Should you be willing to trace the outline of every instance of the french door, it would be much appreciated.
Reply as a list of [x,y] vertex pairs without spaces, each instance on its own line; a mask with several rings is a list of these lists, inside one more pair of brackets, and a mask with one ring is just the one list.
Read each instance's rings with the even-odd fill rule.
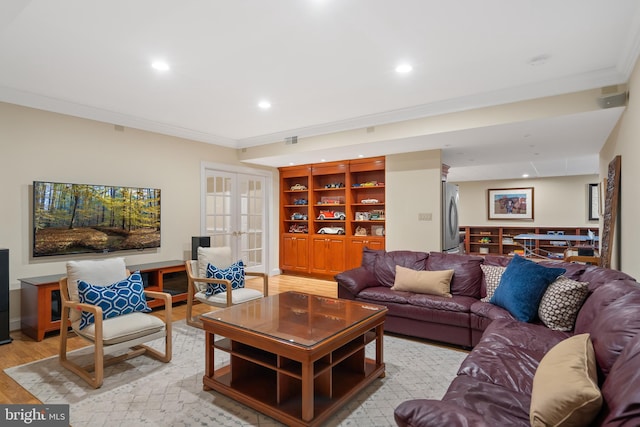
[[267,240],[267,177],[263,175],[217,169],[210,166],[203,166],[203,200],[202,229],[203,235],[210,236],[211,240],[211,246],[230,246],[235,259],[242,259],[248,272],[267,272],[268,261],[266,257]]

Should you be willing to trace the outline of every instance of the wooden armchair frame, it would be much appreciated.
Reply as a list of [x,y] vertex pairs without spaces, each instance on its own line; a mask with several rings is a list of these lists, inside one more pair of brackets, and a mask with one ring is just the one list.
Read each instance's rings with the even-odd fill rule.
[[[197,261],[191,261],[189,260],[185,262],[188,281],[187,310],[186,317],[186,321],[188,325],[202,329],[204,325],[200,319],[193,316],[193,307],[195,296],[198,291],[195,282],[211,284],[219,284],[225,287],[226,290],[233,289],[230,280],[210,278],[202,278],[193,273],[193,263],[195,263],[197,273]],[[251,272],[245,272],[245,276],[256,277],[261,277],[263,281],[262,297],[268,296],[268,277],[265,273]],[[226,292],[226,304],[215,304],[196,299],[196,301],[213,306],[222,308],[233,306],[233,290],[230,292]]]
[[[62,277],[59,282],[62,305],[60,336],[59,361],[62,366],[76,374],[94,388],[99,388],[103,384],[104,376],[104,367],[144,354],[151,356],[166,364],[172,357],[172,302],[171,295],[162,292],[150,291],[144,291],[146,297],[158,299],[164,303],[164,314],[162,319],[165,325],[164,330],[142,336],[131,340],[109,345],[105,344],[103,338],[103,316],[101,307],[69,300],[67,277]],[[82,366],[68,359],[67,354],[67,342],[71,327],[70,318],[71,310],[78,310],[94,314],[95,329],[94,340],[80,333],[75,333],[94,345],[93,365]],[[158,338],[165,338],[165,346],[164,353],[142,344]],[[124,349],[131,349],[126,353],[115,357],[105,358],[105,355]]]

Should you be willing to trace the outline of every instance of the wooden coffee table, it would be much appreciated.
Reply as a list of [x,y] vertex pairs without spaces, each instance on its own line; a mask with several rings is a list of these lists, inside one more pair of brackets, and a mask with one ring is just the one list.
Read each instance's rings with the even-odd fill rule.
[[[318,426],[346,402],[378,377],[383,377],[385,372],[383,357],[383,327],[387,309],[382,306],[347,300],[322,297],[295,292],[286,292],[202,315],[206,338],[206,366],[203,381],[205,391],[213,389],[290,426]],[[214,369],[214,351],[222,351],[230,354],[230,364]],[[375,360],[365,357],[365,346],[375,340]],[[215,335],[226,337],[216,341]]]

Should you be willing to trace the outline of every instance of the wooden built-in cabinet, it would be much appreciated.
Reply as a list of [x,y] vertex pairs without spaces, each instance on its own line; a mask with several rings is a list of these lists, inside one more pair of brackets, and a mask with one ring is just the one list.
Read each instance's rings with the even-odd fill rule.
[[280,269],[292,273],[310,273],[314,275],[329,276],[360,265],[363,247],[385,249],[385,157],[377,157],[280,168],[281,205],[280,212]]
[[[466,226],[459,229],[465,233],[465,249],[468,254],[493,255],[511,255],[524,253],[525,247],[537,255],[553,259],[562,259],[566,249],[576,245],[575,242],[554,239],[554,234],[575,235],[587,236],[590,231],[598,236],[598,228],[578,227],[517,227],[505,226],[501,227],[489,226]],[[544,234],[549,236],[549,240],[530,240],[514,239],[519,234]],[[586,246],[588,243],[580,243],[576,246]]]

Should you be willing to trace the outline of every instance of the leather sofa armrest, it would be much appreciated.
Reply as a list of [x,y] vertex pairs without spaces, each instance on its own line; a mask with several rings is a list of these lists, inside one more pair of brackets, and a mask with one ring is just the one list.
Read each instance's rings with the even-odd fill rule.
[[479,427],[489,427],[480,414],[471,411],[459,405],[445,401],[422,399],[416,399],[403,402],[395,409],[394,416],[396,422],[399,427],[425,427],[429,426],[438,427],[444,426],[451,427],[466,427],[470,426]]
[[334,277],[340,287],[346,290],[355,297],[359,292],[366,288],[374,286],[379,286],[377,279],[374,274],[364,267],[357,267],[357,268],[345,271],[338,274]]

